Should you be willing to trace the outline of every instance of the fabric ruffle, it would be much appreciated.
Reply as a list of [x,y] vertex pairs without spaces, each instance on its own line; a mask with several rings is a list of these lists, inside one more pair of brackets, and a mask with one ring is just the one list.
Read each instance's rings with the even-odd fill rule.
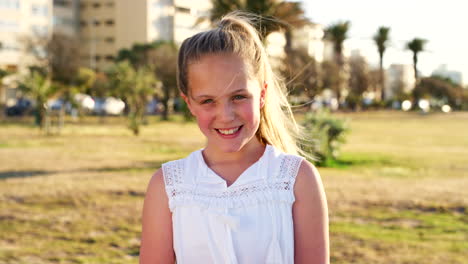
[[268,186],[249,186],[240,190],[230,190],[225,192],[215,193],[208,195],[206,193],[196,192],[188,188],[184,188],[180,186],[177,188],[166,188],[167,193],[170,194],[169,201],[169,207],[171,212],[178,206],[198,206],[204,208],[230,209],[256,205],[266,203],[283,203],[292,204],[295,200],[294,193],[289,189],[290,184],[286,182],[269,183]]

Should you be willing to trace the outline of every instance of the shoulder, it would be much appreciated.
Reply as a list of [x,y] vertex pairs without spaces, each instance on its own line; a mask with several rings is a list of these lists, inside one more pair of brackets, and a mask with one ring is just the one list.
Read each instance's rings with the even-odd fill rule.
[[168,199],[165,193],[165,187],[162,168],[154,173],[149,182],[144,202],[142,216],[142,227],[140,251],[140,263],[174,263],[174,252],[172,246],[172,226],[171,213],[168,206]]
[[293,207],[294,230],[295,242],[295,263],[329,263],[328,213],[326,198],[322,182],[318,170],[312,164],[305,160],[303,160],[298,171],[294,188],[295,201]]
[[308,161],[304,159],[302,159],[297,172],[296,179],[294,187],[294,192],[297,201],[303,198],[310,197],[313,193],[314,199],[325,200],[325,196],[324,189],[320,174],[315,166]]
[[148,184],[145,197],[145,205],[148,209],[153,208],[157,205],[157,207],[162,207],[168,203],[168,198],[166,194],[165,188],[165,184],[163,171],[162,167],[153,174]]
[[152,192],[157,191],[164,190],[165,186],[163,169],[161,168],[160,168],[153,174],[148,184],[147,193],[148,194]]

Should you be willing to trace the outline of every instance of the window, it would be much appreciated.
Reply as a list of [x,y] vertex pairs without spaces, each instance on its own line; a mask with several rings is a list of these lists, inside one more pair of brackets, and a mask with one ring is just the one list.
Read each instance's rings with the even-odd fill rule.
[[48,27],[43,25],[32,25],[31,27],[31,31],[35,34],[38,35],[47,35],[48,31]]
[[107,55],[105,58],[106,61],[113,61],[114,60],[114,56],[112,55]]
[[66,17],[54,16],[53,19],[53,23],[55,27],[55,25],[59,25],[74,26],[75,25],[75,21],[73,19]]
[[100,61],[101,57],[100,55],[96,55],[95,58],[96,61]]
[[0,31],[7,32],[18,32],[20,28],[18,22],[14,21],[0,20]]
[[110,19],[109,19],[105,21],[105,24],[109,26],[115,25],[114,24],[114,20]]
[[33,4],[31,7],[31,14],[35,16],[48,16],[48,7],[45,5]]
[[114,2],[107,2],[106,5],[108,7],[114,7]]
[[80,21],[80,26],[84,27],[88,24],[87,23],[86,21]]
[[96,8],[100,8],[101,6],[101,4],[96,2],[96,3],[93,4],[93,7]]
[[176,7],[176,11],[178,12],[185,13],[189,13],[191,12],[190,8],[182,7]]
[[114,43],[115,40],[114,37],[107,37],[103,40],[105,40],[105,42],[110,43]]
[[54,6],[66,7],[70,6],[70,2],[67,0],[54,0],[53,2]]
[[20,0],[0,0],[0,8],[11,9],[19,10],[20,8]]
[[98,26],[102,23],[100,21],[96,20],[93,21],[94,26]]

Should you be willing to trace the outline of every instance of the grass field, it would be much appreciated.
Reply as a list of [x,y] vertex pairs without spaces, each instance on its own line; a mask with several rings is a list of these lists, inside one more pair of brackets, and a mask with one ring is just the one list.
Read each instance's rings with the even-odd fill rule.
[[[87,119],[81,124],[68,123],[60,136],[43,136],[33,126],[11,122],[0,124],[0,263],[137,263],[139,254],[140,214],[146,186],[152,174],[163,162],[184,156],[203,145],[203,138],[194,123],[150,121],[150,125],[144,127],[139,137],[133,137],[120,118],[108,118],[103,125],[93,119]],[[416,113],[369,112],[337,115],[348,120],[351,130],[343,147],[340,161],[335,168],[320,168],[329,203],[331,228],[331,263],[466,263],[468,252],[468,113],[462,113],[421,115]]]

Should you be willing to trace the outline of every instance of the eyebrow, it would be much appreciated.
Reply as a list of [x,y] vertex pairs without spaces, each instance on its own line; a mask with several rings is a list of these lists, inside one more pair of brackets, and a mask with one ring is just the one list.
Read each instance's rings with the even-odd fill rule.
[[[195,97],[192,98],[196,99],[206,98],[210,98],[214,97],[210,95],[205,95],[201,94],[203,95],[199,95]],[[235,94],[240,92],[244,92],[248,90],[244,88],[239,88],[241,89],[238,89],[230,93],[230,95]]]

